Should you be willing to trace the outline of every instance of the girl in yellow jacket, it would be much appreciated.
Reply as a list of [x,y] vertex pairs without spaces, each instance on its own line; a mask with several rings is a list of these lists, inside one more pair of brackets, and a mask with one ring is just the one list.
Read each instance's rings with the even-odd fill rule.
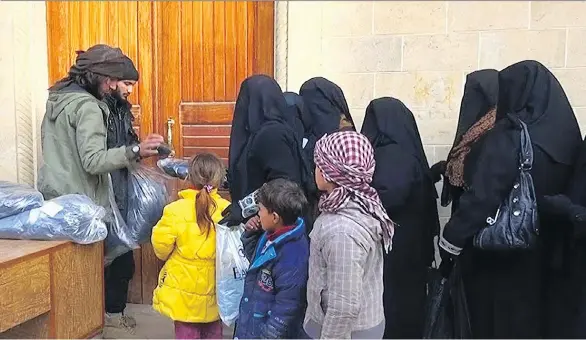
[[215,266],[216,248],[216,237],[215,224],[222,218],[221,213],[230,203],[218,195],[217,189],[223,179],[224,169],[222,162],[214,155],[205,153],[196,155],[190,162],[189,178],[195,188],[184,190],[179,193],[180,199],[166,206],[162,218],[153,229],[152,242],[156,256],[166,262],[160,273],[157,287],[154,292],[153,303],[155,310],[175,321],[175,334],[177,339],[222,339],[222,328],[216,298]]

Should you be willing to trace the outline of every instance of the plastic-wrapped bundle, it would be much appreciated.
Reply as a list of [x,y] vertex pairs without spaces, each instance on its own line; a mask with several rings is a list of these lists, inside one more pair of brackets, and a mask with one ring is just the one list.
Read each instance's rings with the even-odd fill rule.
[[139,247],[138,242],[135,240],[122,216],[116,203],[111,176],[108,174],[109,188],[109,199],[110,209],[108,209],[105,220],[108,230],[108,235],[105,241],[105,266],[109,266],[115,258]]
[[168,175],[176,178],[185,179],[188,177],[189,167],[189,163],[187,160],[171,158],[166,158],[158,161],[157,166]]
[[170,202],[170,195],[167,189],[167,182],[170,178],[155,170],[144,166],[139,166],[132,170],[129,176],[128,201],[128,210],[126,223],[132,239],[140,244],[149,243],[153,228],[162,216],[164,207]]
[[29,186],[21,184],[8,182],[4,181],[0,181],[0,219],[10,216],[19,214],[32,209],[42,207],[44,200],[42,195],[40,192]]
[[41,207],[0,219],[0,238],[35,240],[67,240],[82,244],[89,244],[104,240],[107,235],[107,229],[103,221],[106,211],[92,202],[89,198],[83,195],[65,195],[45,202]]
[[245,256],[241,237],[245,227],[242,225],[233,228],[222,225],[216,225],[216,291],[220,317],[226,325],[232,326],[238,317],[240,301],[242,297],[244,289],[244,280],[249,267],[249,262]]
[[[181,159],[170,158],[166,158],[158,161],[157,166],[169,176],[181,179],[185,179],[188,177],[189,169],[189,161]],[[225,175],[221,183],[220,187],[223,189],[229,189],[229,184],[227,179],[227,175]]]

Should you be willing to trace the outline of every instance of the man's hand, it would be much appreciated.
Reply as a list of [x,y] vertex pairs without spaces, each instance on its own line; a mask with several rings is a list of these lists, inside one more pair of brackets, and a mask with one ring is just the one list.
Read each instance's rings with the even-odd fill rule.
[[576,222],[577,217],[577,213],[575,207],[576,207],[571,200],[566,196],[561,194],[557,194],[559,195],[547,196],[547,195],[542,197],[538,204],[539,211],[544,213],[553,215],[560,219],[560,217],[567,220],[566,221]]
[[242,215],[242,211],[238,203],[233,203],[225,209],[222,213],[223,218],[218,223],[230,227],[236,226],[245,221]]
[[562,217],[567,221],[569,221],[573,227],[573,237],[580,239],[586,238],[586,207],[573,203],[568,196],[561,195],[547,196],[543,196],[539,207],[544,212]]
[[441,274],[444,278],[448,278],[451,272],[454,265],[454,260],[457,256],[450,253],[449,253],[442,248],[440,246],[439,250],[441,261],[439,268]]
[[248,231],[257,231],[261,230],[261,227],[260,218],[257,214],[249,219],[245,225],[245,230]]
[[430,169],[431,174],[432,174],[433,181],[436,183],[440,181],[446,170],[446,161],[440,161],[432,166]]
[[232,208],[232,204],[229,205],[229,206],[224,209],[221,213],[222,218],[223,217],[226,217],[230,212]]
[[139,145],[140,149],[139,153],[140,157],[145,158],[154,156],[158,155],[157,148],[164,142],[164,138],[157,134],[149,134]]

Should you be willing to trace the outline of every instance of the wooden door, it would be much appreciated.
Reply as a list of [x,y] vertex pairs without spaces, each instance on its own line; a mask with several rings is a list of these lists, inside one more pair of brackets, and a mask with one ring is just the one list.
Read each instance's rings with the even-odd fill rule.
[[[136,126],[142,138],[153,131],[170,139],[178,157],[188,158],[199,152],[212,152],[227,161],[230,128],[234,103],[241,83],[247,76],[261,73],[273,76],[274,26],[274,2],[213,1],[151,2],[137,1],[129,2],[107,1],[93,2],[74,1],[70,2],[47,2],[48,47],[50,84],[62,78],[75,58],[75,50],[85,49],[98,42],[121,47],[135,62],[141,75],[134,94],[130,97],[136,117]],[[152,295],[162,263],[155,258],[151,245],[145,245],[135,253],[136,271],[131,284],[129,301],[135,303],[152,303]]]

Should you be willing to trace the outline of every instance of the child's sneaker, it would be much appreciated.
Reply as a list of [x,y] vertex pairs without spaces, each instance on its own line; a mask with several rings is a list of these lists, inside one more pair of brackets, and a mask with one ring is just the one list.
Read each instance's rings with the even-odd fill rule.
[[106,313],[105,317],[105,321],[104,338],[119,339],[126,338],[130,338],[129,335],[135,335],[136,331],[136,321],[133,317],[119,313]]

